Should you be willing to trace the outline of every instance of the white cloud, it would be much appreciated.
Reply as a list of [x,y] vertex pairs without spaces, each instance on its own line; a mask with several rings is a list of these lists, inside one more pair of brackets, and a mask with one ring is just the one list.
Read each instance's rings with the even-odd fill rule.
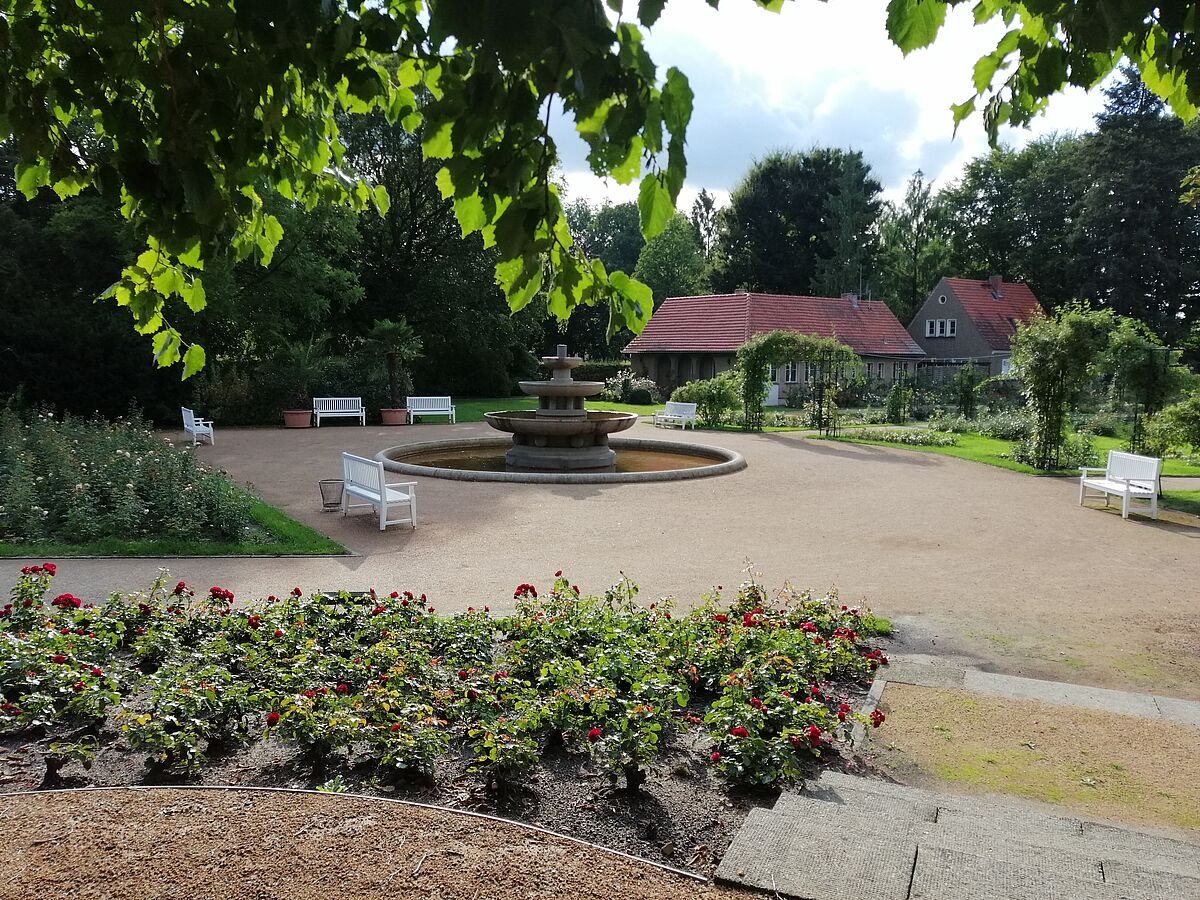
[[[827,145],[861,150],[891,197],[901,192],[905,180],[917,167],[940,182],[956,177],[967,160],[987,150],[981,118],[973,115],[954,136],[950,105],[970,96],[972,65],[991,49],[1004,29],[996,23],[975,27],[969,8],[954,8],[934,45],[905,58],[886,36],[886,0],[796,0],[774,15],[745,0],[725,0],[717,11],[702,0],[672,0],[646,42],[660,70],[675,64],[689,76],[696,97],[688,144],[689,178],[679,207],[686,210],[701,186],[724,198],[756,158],[772,150]],[[1001,139],[1016,146],[1047,132],[1088,129],[1103,97],[1073,89],[1052,101],[1048,112],[1027,131],[1007,130]],[[587,171],[584,147],[565,120],[553,130],[563,152],[565,174],[572,195],[618,202],[636,197],[636,190],[600,180]]]

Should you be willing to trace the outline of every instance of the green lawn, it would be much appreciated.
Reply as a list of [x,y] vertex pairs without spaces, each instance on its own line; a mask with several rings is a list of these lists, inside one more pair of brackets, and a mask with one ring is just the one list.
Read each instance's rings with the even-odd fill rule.
[[[461,422],[484,422],[484,412],[511,410],[531,410],[537,408],[537,401],[535,397],[517,396],[516,397],[455,399],[454,403],[456,408],[456,421]],[[649,416],[663,408],[663,404],[638,405],[615,403],[597,400],[589,400],[588,405],[592,408],[636,413],[642,416]],[[431,417],[428,422],[446,421],[440,417]]]
[[21,543],[0,542],[0,557],[40,558],[82,556],[149,556],[300,555],[333,555],[347,553],[346,549],[338,543],[289,517],[280,511],[256,498],[252,498],[251,517],[260,530],[254,537],[238,543],[226,543],[148,538],[125,540],[112,538],[85,544],[67,544],[49,541]]
[[1194,515],[1200,516],[1200,491],[1166,490],[1162,492],[1161,503],[1164,507],[1167,507]]

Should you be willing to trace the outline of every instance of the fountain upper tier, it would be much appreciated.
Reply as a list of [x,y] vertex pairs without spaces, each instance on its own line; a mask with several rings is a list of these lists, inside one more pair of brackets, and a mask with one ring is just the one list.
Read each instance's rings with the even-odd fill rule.
[[552,372],[551,380],[519,382],[522,392],[538,397],[539,405],[536,411],[508,411],[486,413],[485,418],[492,427],[513,434],[513,446],[505,456],[510,465],[524,468],[562,470],[604,468],[612,465],[615,455],[608,445],[608,434],[628,429],[638,420],[635,413],[587,412],[583,398],[598,394],[604,387],[603,382],[577,382],[572,380],[571,371],[582,363],[582,358],[567,356],[565,345],[558,345],[558,355],[541,360]]

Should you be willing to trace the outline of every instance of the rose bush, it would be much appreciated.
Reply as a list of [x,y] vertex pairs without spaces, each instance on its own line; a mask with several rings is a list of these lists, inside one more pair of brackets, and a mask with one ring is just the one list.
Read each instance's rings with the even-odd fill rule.
[[486,606],[451,615],[436,614],[423,594],[306,594],[300,589],[245,604],[217,584],[202,593],[162,576],[145,592],[113,595],[98,608],[65,594],[47,602],[55,568],[48,564],[25,568],[0,619],[0,728],[9,731],[40,729],[53,738],[85,725],[111,742],[113,730],[97,728],[108,719],[151,766],[196,774],[212,754],[266,737],[295,747],[320,784],[331,766],[365,767],[392,776],[430,777],[446,753],[470,753],[474,771],[495,791],[525,783],[548,749],[590,755],[594,767],[632,790],[642,785],[655,758],[680,748],[682,731],[701,729],[686,745],[733,783],[764,784],[798,777],[806,764],[843,744],[853,723],[879,724],[852,711],[848,690],[861,691],[886,657],[865,642],[887,624],[827,597],[787,589],[772,595],[750,580],[730,600],[715,592],[681,615],[669,601],[638,603],[636,586],[626,579],[601,596],[585,596],[559,572],[547,592],[519,584],[512,615],[494,619]]

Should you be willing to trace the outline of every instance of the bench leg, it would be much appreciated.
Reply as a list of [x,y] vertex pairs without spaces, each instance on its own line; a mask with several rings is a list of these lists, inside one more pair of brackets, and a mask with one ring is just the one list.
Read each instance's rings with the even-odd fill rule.
[[1157,493],[1151,496],[1150,505],[1150,515],[1153,520],[1157,520],[1158,516],[1158,500]]
[[416,492],[415,488],[411,488],[409,495],[409,502],[411,526],[415,531],[417,517],[416,508],[416,500],[415,498]]
[[1080,481],[1079,492],[1079,505],[1083,506],[1085,498],[1085,486],[1082,477]]
[[1122,519],[1128,519],[1129,515],[1130,494],[1127,492],[1122,495]]

